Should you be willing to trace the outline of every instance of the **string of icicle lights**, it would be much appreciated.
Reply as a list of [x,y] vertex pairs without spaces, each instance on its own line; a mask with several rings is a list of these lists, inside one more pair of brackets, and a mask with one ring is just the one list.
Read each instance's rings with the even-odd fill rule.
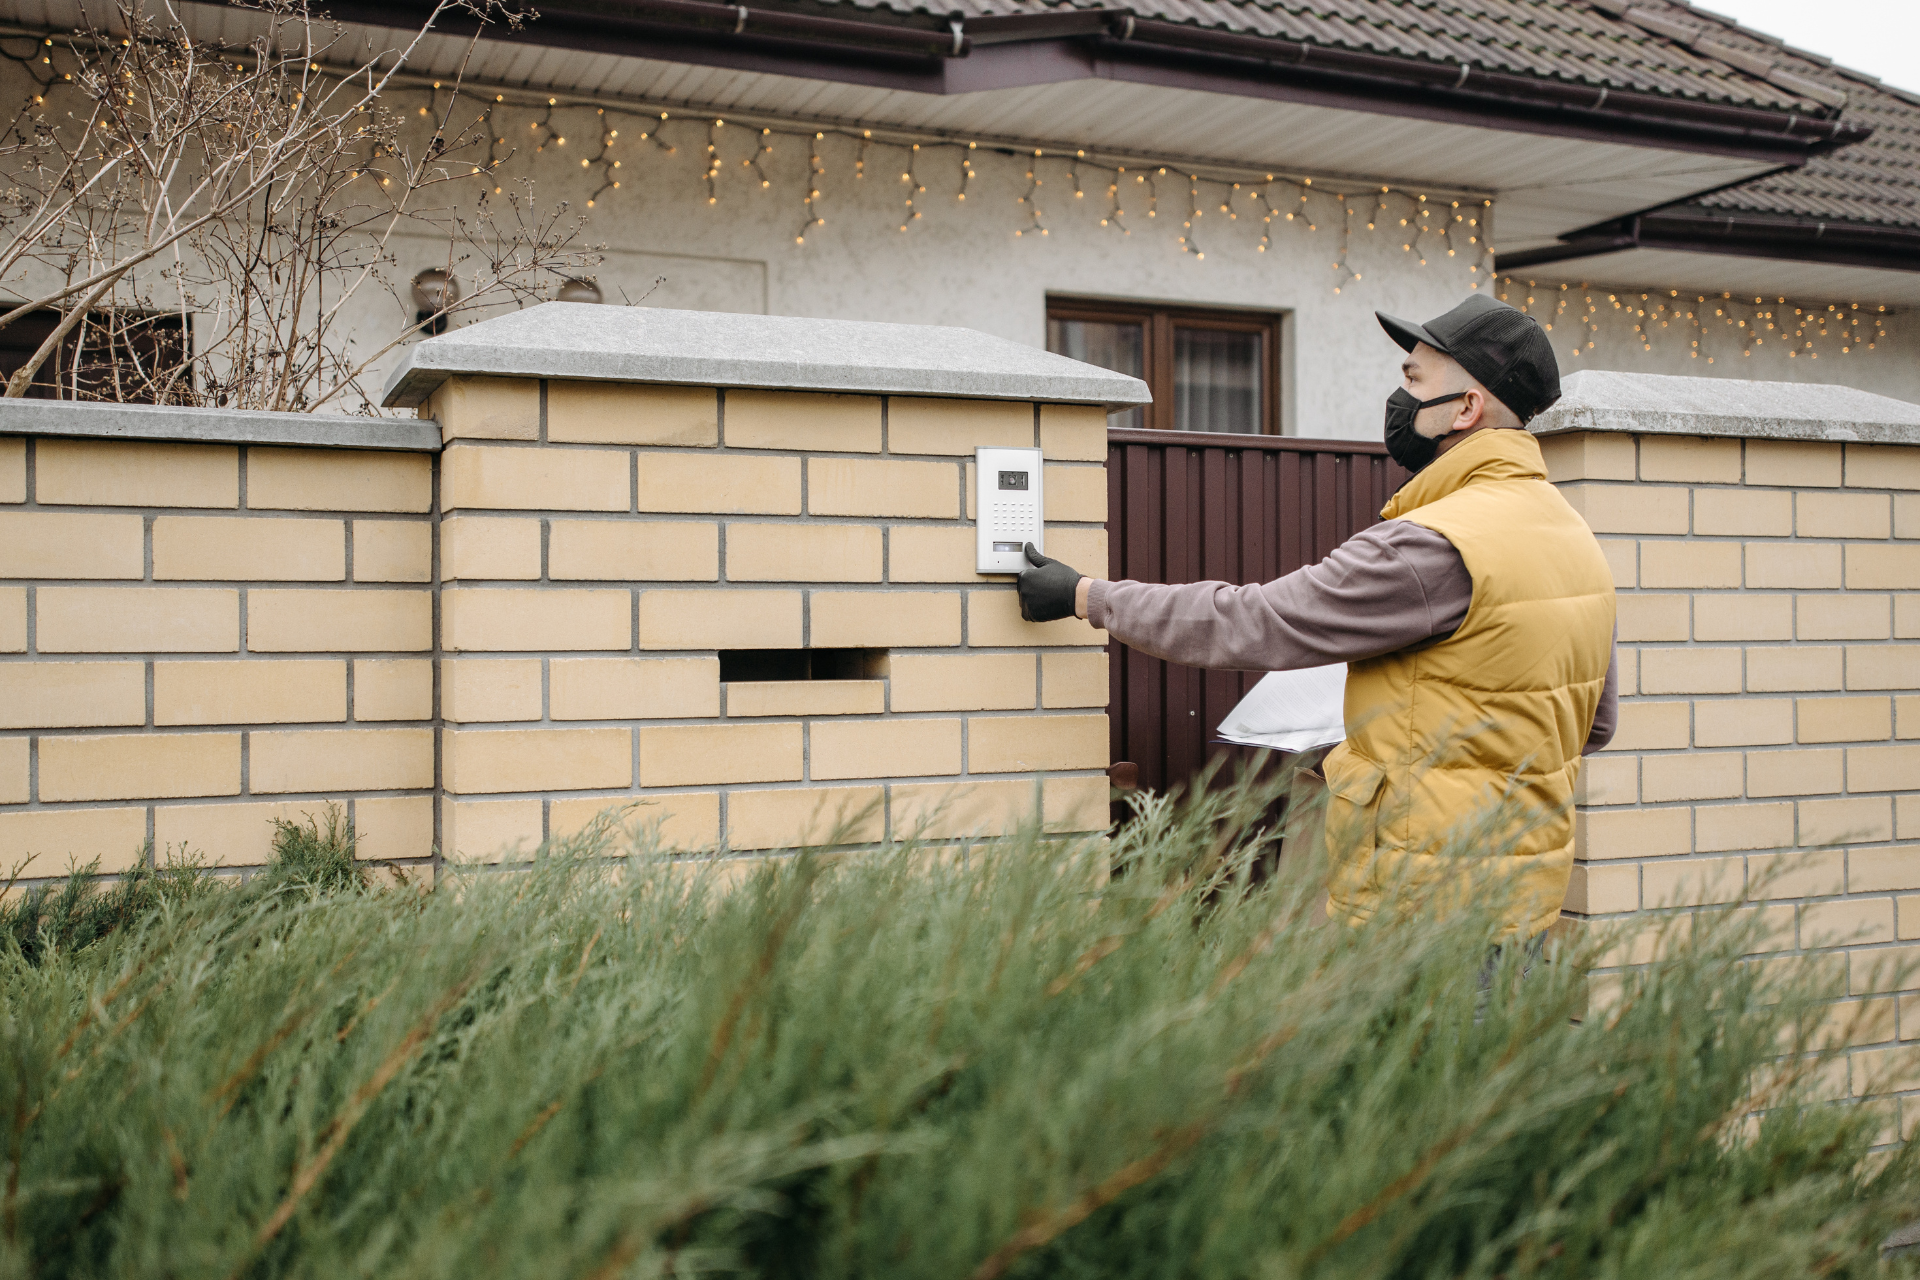
[[[1273,249],[1276,229],[1292,224],[1310,233],[1332,232],[1329,260],[1334,294],[1364,278],[1348,257],[1356,231],[1394,234],[1420,267],[1433,260],[1466,259],[1474,288],[1493,277],[1485,230],[1492,207],[1490,200],[1260,171],[1225,172],[1092,156],[1084,149],[1035,148],[934,137],[875,137],[872,130],[841,126],[805,127],[548,99],[524,136],[535,152],[566,151],[571,143],[555,113],[589,113],[582,131],[591,141],[572,140],[582,168],[599,179],[586,204],[592,209],[634,181],[642,158],[661,162],[684,152],[704,163],[698,178],[708,206],[719,205],[744,178],[748,194],[774,188],[772,161],[778,151],[805,152],[806,168],[796,196],[793,243],[803,245],[829,219],[833,180],[891,183],[899,188],[899,233],[909,233],[933,206],[927,182],[941,182],[954,206],[980,207],[980,166],[998,161],[1022,166],[1012,237],[1050,236],[1048,205],[1095,200],[1103,206],[1098,224],[1119,237],[1177,222],[1179,250],[1199,262],[1216,238],[1202,231],[1207,217],[1230,223],[1257,218],[1261,227],[1256,254]],[[489,127],[488,172],[495,169],[516,140]],[[527,107],[498,96],[487,107],[489,121],[496,104]]]
[[1887,305],[1856,303],[1801,304],[1782,296],[1717,295],[1651,290],[1646,291],[1498,278],[1495,296],[1535,316],[1549,332],[1572,325],[1579,329],[1571,344],[1575,360],[1594,349],[1603,324],[1625,321],[1646,353],[1684,341],[1689,358],[1713,364],[1722,359],[1751,357],[1757,349],[1784,348],[1787,358],[1818,360],[1822,354],[1846,356],[1876,349],[1886,338]]

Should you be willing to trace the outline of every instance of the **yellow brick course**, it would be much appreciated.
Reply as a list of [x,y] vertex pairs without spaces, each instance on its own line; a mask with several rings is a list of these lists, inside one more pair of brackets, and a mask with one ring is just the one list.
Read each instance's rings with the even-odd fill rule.
[[1616,588],[1622,590],[1634,589],[1638,584],[1637,553],[1639,544],[1636,540],[1600,538],[1598,542],[1611,570]]
[[710,523],[613,520],[585,521],[553,520],[549,529],[548,572],[552,580],[643,581],[717,581],[719,574],[719,526]]
[[1036,799],[1034,783],[1026,779],[1009,780],[973,780],[954,783],[898,784],[891,786],[892,835],[895,840],[990,837],[1013,832],[1032,817]]
[[20,503],[26,501],[26,470],[25,466],[26,442],[24,438],[15,437],[0,439],[0,503]]
[[1658,702],[1624,701],[1619,705],[1619,720],[1608,751],[1654,750],[1689,746],[1691,706],[1688,702]]
[[885,683],[877,680],[811,680],[807,681],[730,682],[727,687],[727,713],[729,717],[786,717],[828,715],[878,714],[885,710]]
[[137,662],[37,662],[0,663],[0,729],[29,729],[140,725],[145,723],[145,665]]
[[24,587],[0,587],[0,653],[24,652],[26,648],[27,628],[26,591]]
[[1920,489],[1920,451],[1910,446],[1847,444],[1845,448],[1846,484],[1850,487],[1881,489]]
[[882,530],[879,526],[829,523],[767,524],[733,522],[727,526],[726,578],[738,582],[880,582],[882,575]]
[[890,396],[887,413],[887,449],[893,454],[973,455],[976,446],[1034,447],[1034,408],[1030,402],[942,399]]
[[431,662],[425,659],[357,659],[352,662],[353,684],[353,717],[358,721],[426,720],[433,716],[433,675]]
[[1895,939],[1895,913],[1893,900],[1889,898],[1868,898],[1806,904],[1800,908],[1800,937],[1802,946],[1888,942]]
[[368,590],[252,590],[248,594],[247,647],[252,652],[370,651],[414,652],[432,649],[432,600],[429,591],[392,589]]
[[57,512],[0,513],[0,577],[19,578],[140,579],[144,573],[143,517],[136,514],[84,514]]
[[1910,690],[1920,685],[1920,645],[1872,645],[1868,646],[1848,646],[1846,651],[1847,687],[1853,690]]
[[1847,844],[1889,840],[1893,838],[1893,812],[1889,797],[1851,797],[1801,801],[1799,808],[1799,841],[1805,845]]
[[801,462],[798,458],[642,452],[638,464],[637,509],[644,512],[708,514],[796,515],[801,511]]
[[717,792],[688,792],[684,793],[650,793],[644,796],[557,798],[549,803],[548,821],[551,834],[556,839],[580,832],[603,813],[610,812],[617,835],[608,852],[619,854],[627,850],[626,832],[642,833],[655,830],[662,850],[696,851],[714,848],[719,841],[719,796]]
[[1564,909],[1579,914],[1601,914],[1636,910],[1639,906],[1639,867],[1631,865],[1597,865],[1577,864],[1573,867]]
[[1704,535],[1785,537],[1794,532],[1794,495],[1783,491],[1740,488],[1701,488],[1693,494],[1694,533]]
[[718,716],[719,712],[719,661],[715,658],[615,658],[553,659],[549,667],[551,714],[554,720],[657,719]]
[[124,734],[77,737],[42,736],[39,740],[39,799],[49,802],[237,795],[241,788],[241,737],[236,733],[174,733],[170,734]]
[[921,592],[901,591],[839,592],[815,590],[810,596],[810,643],[817,648],[891,648],[955,646],[961,642],[961,594],[957,592]]
[[1741,441],[1736,439],[1648,435],[1639,438],[1639,478],[1643,481],[1674,481],[1711,484],[1738,484],[1742,478]]
[[1562,491],[1567,500],[1597,534],[1687,534],[1691,526],[1689,507],[1690,491],[1684,487],[1631,484],[1572,483],[1563,487]]
[[1640,586],[1644,588],[1738,588],[1742,582],[1742,545],[1734,542],[1711,542],[1643,541],[1640,547]]
[[1784,594],[1714,594],[1695,596],[1693,602],[1694,638],[1703,641],[1746,641],[1789,640],[1793,638],[1793,613],[1795,597]]
[[1745,479],[1747,484],[1801,488],[1810,487],[1840,487],[1842,477],[1842,449],[1840,445],[1827,443],[1747,440],[1745,444]]
[[447,659],[442,662],[442,716],[453,723],[479,723],[539,720],[543,715],[542,660],[533,659]]
[[1811,795],[1840,792],[1844,785],[1843,752],[1837,749],[1816,750],[1753,751],[1747,755],[1747,794],[1752,797]]
[[37,590],[36,637],[39,652],[49,653],[232,652],[239,648],[239,592],[231,589],[183,588],[41,588]]
[[156,858],[162,860],[171,852],[177,856],[189,851],[202,855],[211,866],[251,866],[264,864],[271,858],[276,819],[302,825],[311,817],[323,827],[328,819],[324,801],[286,801],[232,804],[157,805],[154,815],[154,841]]
[[1694,746],[1738,746],[1783,745],[1794,741],[1794,719],[1792,702],[1787,699],[1748,699],[1701,701],[1694,705]]
[[154,663],[154,723],[165,726],[226,725],[343,721],[346,717],[347,663],[339,660],[224,661],[162,662]]
[[1850,543],[1845,548],[1846,569],[1845,586],[1851,590],[1912,589],[1920,580],[1920,545],[1887,544],[1881,545]]
[[1745,872],[1742,857],[1660,860],[1645,864],[1642,890],[1648,907],[1693,906],[1730,902],[1739,898],[1744,888]]
[[1636,594],[1621,595],[1617,597],[1618,640],[1625,642],[1687,641],[1690,637],[1690,614],[1691,598],[1683,594]]
[[1802,595],[1796,601],[1798,637],[1803,640],[1865,639],[1888,639],[1891,633],[1890,597],[1882,594],[1846,592],[1834,594]]
[[473,517],[452,517],[441,524],[442,580],[538,580],[542,571],[540,522],[536,519]]
[[1107,518],[1107,479],[1104,467],[1048,465],[1044,470],[1044,519],[1050,523],[1058,521],[1096,523],[1104,523]]
[[1648,770],[1641,784],[1641,799],[1647,803],[1732,798],[1742,795],[1744,783],[1744,756],[1737,752],[1701,752],[1660,758],[1657,767]]
[[1105,830],[1111,823],[1109,800],[1110,786],[1105,776],[1071,776],[1049,775],[1042,780],[1043,819],[1048,832],[1084,832]]
[[443,830],[449,859],[467,863],[491,863],[526,860],[542,843],[543,803],[539,798],[496,801],[443,800]]
[[1108,572],[1108,535],[1104,528],[1055,527],[1046,532],[1046,554],[1071,565],[1094,577],[1104,577]]
[[1746,545],[1746,585],[1751,588],[1831,589],[1842,586],[1841,559],[1842,547],[1838,544],[1802,543],[1751,543]]
[[803,761],[802,726],[798,721],[720,725],[660,726],[639,728],[640,785],[647,787],[800,781]]
[[1090,406],[1042,404],[1040,408],[1040,436],[1043,455],[1047,460],[1105,462],[1107,455],[1107,415],[1103,406]]
[[955,519],[960,515],[959,488],[962,468],[950,462],[930,462],[883,459],[817,458],[807,459],[808,511],[812,515]]
[[345,525],[339,520],[284,519],[200,516],[192,517],[160,516],[153,523],[153,563],[155,580],[282,581],[336,582],[345,580]]
[[442,504],[444,511],[495,510],[624,511],[631,506],[630,455],[624,451],[578,448],[522,448],[460,444],[448,448],[442,455]]
[[1853,892],[1878,892],[1920,889],[1920,847],[1908,845],[1880,848],[1853,849],[1846,852],[1847,888]]
[[1746,650],[1747,688],[1750,692],[1806,691],[1840,690],[1843,682],[1843,651],[1837,646],[1793,645],[1789,646],[1753,648]]
[[893,711],[949,711],[1033,709],[1034,705],[1035,656],[1031,654],[901,654],[890,657],[891,698]]
[[1794,845],[1794,806],[1790,803],[1750,803],[1742,804],[1703,805],[1695,811],[1695,848],[1701,852],[1782,848]]
[[1047,623],[1030,623],[1020,619],[1017,593],[1012,590],[976,590],[967,593],[967,640],[970,647],[1104,646],[1107,635],[1083,619],[1069,618]]
[[810,726],[810,776],[815,780],[926,776],[954,774],[961,772],[961,721],[957,719],[894,719],[871,721],[817,721]]
[[1575,801],[1583,805],[1611,805],[1637,803],[1638,797],[1639,758],[1634,756],[1617,757],[1608,753],[1588,757],[1582,761],[1575,788]]
[[145,808],[105,808],[97,809],[0,812],[0,846],[8,849],[13,860],[31,859],[23,874],[42,877],[65,874],[70,864],[84,865],[98,857],[100,873],[112,874],[126,871],[144,860],[147,824]]
[[1883,494],[1804,493],[1797,494],[1795,533],[1804,538],[1887,539],[1891,533],[1891,499]]
[[1632,436],[1581,432],[1538,437],[1551,482],[1555,484],[1578,480],[1636,480],[1636,446]]
[[30,740],[25,735],[16,737],[0,737],[0,804],[25,804],[31,799],[29,770]]
[[239,450],[230,446],[41,439],[36,442],[35,501],[43,505],[92,505],[203,508],[233,508],[239,504]]
[[247,506],[254,510],[426,513],[432,508],[432,458],[426,454],[354,450],[291,449],[250,447],[247,456]]
[[449,652],[497,652],[627,650],[632,644],[631,593],[623,589],[569,589],[461,588],[442,592],[443,645]]
[[639,647],[654,650],[699,649],[800,648],[802,643],[802,595],[796,591],[729,590],[725,591],[646,590],[641,593],[639,607]]
[[253,794],[270,793],[418,789],[433,786],[434,760],[433,730],[416,728],[255,731],[249,735],[248,787]]
[[877,842],[884,838],[885,816],[883,787],[877,786],[766,790],[735,790],[728,793],[726,835],[729,849],[763,849]]
[[696,447],[717,445],[719,434],[718,395],[713,388],[558,380],[547,383],[547,440],[554,442]]
[[1894,596],[1894,635],[1903,639],[1920,639],[1920,593],[1902,593]]
[[448,792],[468,794],[621,788],[633,785],[632,731],[623,727],[549,729],[457,730],[445,733],[443,773]]
[[1691,693],[1695,694],[1736,693],[1742,690],[1742,651],[1736,648],[1645,648],[1640,655],[1639,687],[1644,694]]
[[435,390],[425,413],[439,422],[444,442],[463,438],[506,439],[532,441],[538,439],[540,411],[540,386],[537,380],[493,377],[452,377]]
[[1826,697],[1796,699],[1798,740],[1802,743],[1861,742],[1885,740],[1891,736],[1891,700],[1885,697]]
[[1107,706],[1110,692],[1107,654],[1103,652],[1087,653],[1048,653],[1041,657],[1043,705],[1048,709]]
[[888,528],[888,580],[895,583],[976,582],[976,538],[973,526],[959,527],[895,525]]
[[1575,813],[1576,856],[1582,859],[1644,858],[1691,852],[1691,810],[1683,806],[1674,808]]
[[356,520],[352,527],[353,577],[356,582],[427,583],[432,579],[432,526],[422,521]]
[[1774,900],[1790,898],[1838,895],[1846,890],[1846,852],[1838,849],[1802,850],[1779,854],[1750,854],[1747,859],[1750,892]]
[[878,453],[881,446],[882,400],[876,396],[742,389],[725,392],[725,444],[731,449],[777,449],[781,450]]
[[1095,768],[1105,768],[1109,761],[1108,719],[1103,715],[1059,715],[1036,717],[974,717],[968,723],[967,764],[970,773],[988,773]]
[[1920,738],[1920,695],[1907,695],[1895,697],[1895,738],[1912,739]]

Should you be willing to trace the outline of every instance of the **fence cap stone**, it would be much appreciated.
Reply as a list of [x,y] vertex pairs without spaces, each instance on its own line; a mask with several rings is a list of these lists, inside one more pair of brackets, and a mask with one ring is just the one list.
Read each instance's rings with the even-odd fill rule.
[[437,422],[415,418],[380,418],[324,413],[291,413],[178,406],[65,401],[20,397],[0,400],[0,434],[115,440],[439,452],[442,443]]
[[1041,401],[1124,407],[1151,402],[1144,381],[999,337],[964,328],[578,303],[551,302],[474,324],[415,344],[385,386],[384,406],[418,407],[451,375],[476,375]]
[[1563,399],[1527,424],[1536,435],[1589,431],[1863,443],[1920,444],[1920,405],[1840,385],[1760,381],[1591,370],[1580,370],[1563,379]]

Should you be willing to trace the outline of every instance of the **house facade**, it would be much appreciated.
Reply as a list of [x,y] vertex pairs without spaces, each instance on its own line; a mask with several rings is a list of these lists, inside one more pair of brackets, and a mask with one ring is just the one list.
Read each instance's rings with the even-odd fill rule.
[[[1482,0],[1441,10],[1366,0],[1273,6],[1222,3],[1101,7],[981,0],[951,13],[904,1],[738,6],[695,0],[625,0],[617,6],[550,5],[517,30],[443,15],[386,97],[424,143],[440,121],[474,122],[482,146],[461,153],[493,178],[447,188],[450,207],[503,200],[528,178],[540,209],[563,201],[600,258],[570,295],[662,307],[965,326],[1145,376],[1157,403],[1115,424],[1373,440],[1398,359],[1372,312],[1429,317],[1473,290],[1492,290],[1549,323],[1564,366],[1842,384],[1920,400],[1920,248],[1911,148],[1920,109],[1913,98],[1674,0]],[[401,232],[388,243],[390,288],[357,298],[347,323],[376,336],[411,322],[407,280],[448,262],[445,242]],[[331,6],[347,50],[396,49],[431,10],[407,4]],[[244,9],[188,4],[181,15],[201,35],[243,45],[256,18]],[[20,32],[71,30],[81,15],[67,0],[12,4]]]

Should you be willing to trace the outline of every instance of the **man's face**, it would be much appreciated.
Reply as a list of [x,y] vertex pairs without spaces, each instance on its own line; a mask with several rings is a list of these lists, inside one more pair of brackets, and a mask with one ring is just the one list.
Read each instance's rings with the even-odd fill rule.
[[[1404,388],[1418,400],[1425,401],[1469,389],[1474,384],[1469,374],[1453,359],[1423,343],[1418,343],[1404,358],[1401,368]],[[1415,416],[1414,427],[1419,436],[1437,438],[1447,434],[1463,406],[1463,401],[1452,401],[1422,410]]]

